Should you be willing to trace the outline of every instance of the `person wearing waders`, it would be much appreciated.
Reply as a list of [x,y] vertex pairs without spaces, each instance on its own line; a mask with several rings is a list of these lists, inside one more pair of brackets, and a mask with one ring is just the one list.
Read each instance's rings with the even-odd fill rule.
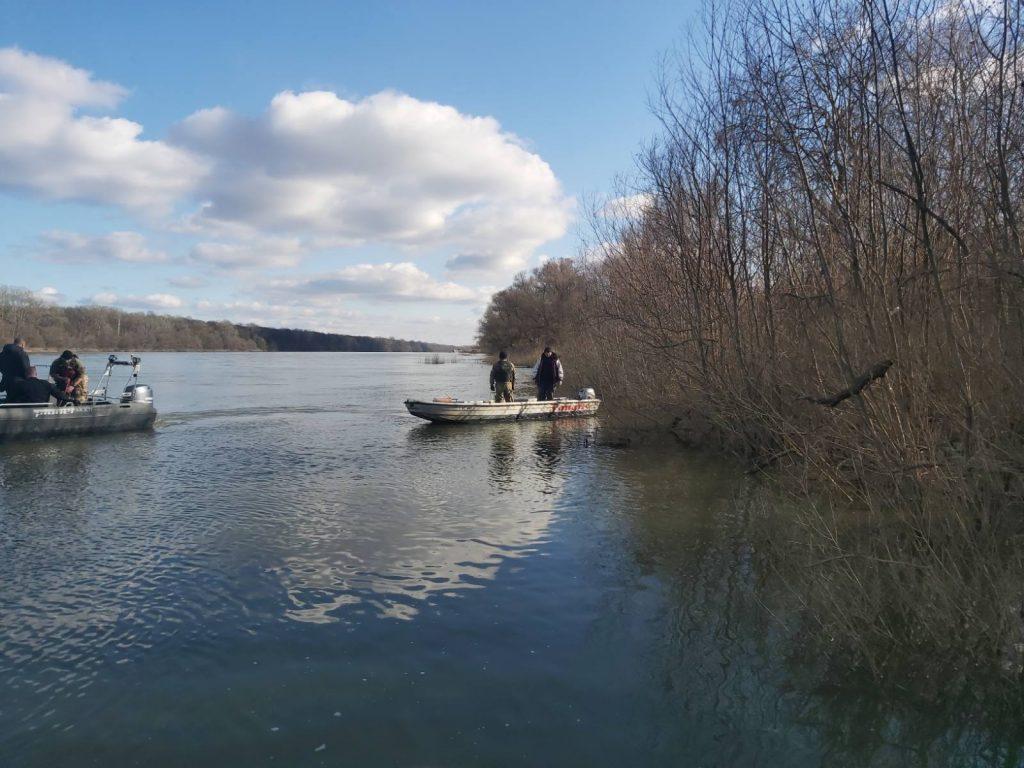
[[498,360],[492,367],[490,374],[490,388],[495,394],[495,402],[512,402],[515,386],[515,367],[508,359],[508,352],[500,351]]
[[538,391],[538,400],[544,401],[553,399],[555,388],[563,382],[563,370],[557,355],[553,353],[551,347],[545,347],[541,357],[536,366],[534,378]]

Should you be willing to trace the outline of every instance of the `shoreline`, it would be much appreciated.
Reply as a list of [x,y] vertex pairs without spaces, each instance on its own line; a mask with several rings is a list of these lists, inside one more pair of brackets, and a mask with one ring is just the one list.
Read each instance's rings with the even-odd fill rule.
[[[407,354],[412,355],[451,354],[470,355],[481,353],[471,352],[440,353],[417,351],[361,350],[269,350],[261,349],[247,350],[213,349],[123,349],[119,352],[130,352],[136,354],[167,353],[183,353],[204,354],[208,353],[221,354],[227,353],[236,354],[304,353],[331,354]],[[117,354],[107,349],[86,348],[74,350],[78,355],[107,354]],[[60,355],[63,350],[34,348],[30,347],[27,351],[30,356],[34,354],[45,355],[49,354]]]

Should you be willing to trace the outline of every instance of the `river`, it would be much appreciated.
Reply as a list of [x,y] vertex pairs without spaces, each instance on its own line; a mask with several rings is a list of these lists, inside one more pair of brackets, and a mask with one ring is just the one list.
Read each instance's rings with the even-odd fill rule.
[[[473,358],[433,366],[418,354],[166,354],[145,355],[142,380],[153,386],[160,415],[154,432],[1,446],[0,456],[0,764],[7,766],[628,766],[751,766],[1021,764],[1017,737],[950,720],[948,707],[924,708],[862,686],[824,687],[764,604],[778,588],[762,578],[749,522],[750,496],[763,493],[730,463],[660,444],[625,448],[601,434],[600,419],[450,427],[432,426],[407,415],[401,402],[408,396],[485,396],[487,369]],[[101,369],[101,357],[86,358],[91,372]]]

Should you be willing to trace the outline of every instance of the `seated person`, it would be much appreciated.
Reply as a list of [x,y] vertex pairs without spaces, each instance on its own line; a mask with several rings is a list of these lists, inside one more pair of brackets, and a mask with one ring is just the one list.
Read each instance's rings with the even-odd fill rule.
[[66,349],[52,364],[49,372],[59,389],[67,396],[67,400],[80,404],[86,403],[88,399],[88,379],[84,366],[75,353]]
[[67,390],[69,383],[68,373],[67,369],[69,360],[75,355],[71,350],[65,350],[58,358],[54,360],[49,369],[49,375],[60,389]]
[[14,380],[8,385],[7,394],[7,403],[48,403],[51,397],[55,397],[58,403],[64,403],[69,399],[59,388],[48,381],[37,378],[37,370],[35,366],[30,366],[28,370],[28,378],[19,378]]
[[7,385],[17,379],[27,377],[30,361],[26,351],[27,344],[22,337],[16,337],[12,343],[4,345],[0,353],[0,391],[6,391]]

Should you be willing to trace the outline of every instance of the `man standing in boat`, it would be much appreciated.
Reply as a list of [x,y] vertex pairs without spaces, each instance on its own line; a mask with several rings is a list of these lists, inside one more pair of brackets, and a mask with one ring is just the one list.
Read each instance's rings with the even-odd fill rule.
[[509,361],[507,352],[501,350],[498,361],[492,367],[490,374],[490,389],[495,392],[495,402],[512,402],[515,386],[515,366]]
[[552,400],[555,388],[563,382],[563,371],[561,363],[550,347],[545,347],[535,369],[534,379],[538,390],[538,400]]
[[24,379],[29,376],[30,362],[26,349],[27,345],[23,337],[15,337],[12,343],[5,345],[0,353],[0,391],[7,391],[10,384],[17,379]]

